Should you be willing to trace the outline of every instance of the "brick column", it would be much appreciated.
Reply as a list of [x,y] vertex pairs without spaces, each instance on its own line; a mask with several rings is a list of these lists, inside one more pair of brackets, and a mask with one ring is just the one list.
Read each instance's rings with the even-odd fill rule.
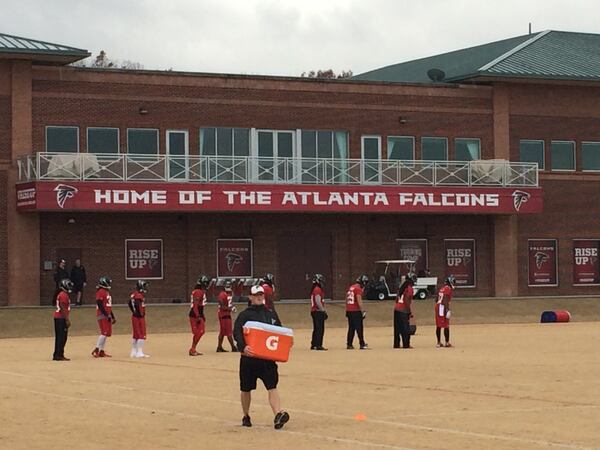
[[518,265],[518,217],[515,215],[504,216],[500,215],[494,218],[494,295],[497,297],[509,297],[518,295],[518,278],[519,274]]
[[11,71],[11,112],[12,119],[11,152],[12,165],[8,175],[7,221],[8,225],[8,305],[40,305],[40,234],[39,217],[37,213],[21,214],[16,211],[16,183],[18,179],[18,171],[15,161],[19,156],[32,153],[32,73],[30,61],[13,61]]
[[[494,295],[498,297],[518,295],[518,220],[517,216],[494,216]],[[494,159],[510,160],[510,133],[509,129],[510,109],[509,92],[507,86],[495,83],[493,100]]]
[[509,95],[508,88],[501,84],[495,84],[493,94],[493,121],[494,143],[494,158],[510,160],[510,144],[509,119],[510,115],[509,100]]

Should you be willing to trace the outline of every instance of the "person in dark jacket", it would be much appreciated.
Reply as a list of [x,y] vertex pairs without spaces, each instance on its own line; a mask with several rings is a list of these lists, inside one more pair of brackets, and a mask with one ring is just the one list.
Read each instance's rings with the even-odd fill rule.
[[70,275],[66,267],[66,260],[61,258],[58,261],[57,267],[55,272],[53,278],[55,282],[55,288],[54,299],[61,290],[61,281],[65,279],[70,279]]
[[274,429],[281,429],[289,419],[289,414],[281,408],[279,395],[277,390],[278,378],[277,364],[273,361],[265,360],[254,357],[253,350],[246,344],[242,327],[249,321],[255,321],[273,325],[281,326],[277,316],[264,305],[264,288],[260,286],[252,286],[250,293],[250,304],[247,309],[240,313],[236,319],[233,332],[237,347],[241,352],[239,373],[240,379],[241,402],[243,413],[242,426],[252,427],[251,419],[249,414],[251,399],[251,391],[256,389],[257,379],[261,379],[268,392],[268,397],[270,405],[274,414]]
[[73,291],[76,295],[76,305],[81,307],[82,303],[83,290],[87,283],[86,272],[85,267],[81,263],[81,259],[77,258],[74,265],[71,270],[70,278],[74,285]]

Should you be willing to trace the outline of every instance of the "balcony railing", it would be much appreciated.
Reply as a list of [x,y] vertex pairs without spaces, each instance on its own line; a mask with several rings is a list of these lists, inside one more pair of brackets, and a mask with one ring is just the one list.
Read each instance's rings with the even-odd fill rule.
[[51,180],[108,181],[181,182],[210,183],[262,183],[328,185],[416,185],[439,186],[496,186],[527,187],[538,186],[538,163],[524,163],[501,160],[479,160],[467,162],[445,161],[416,161],[341,159],[288,158],[189,156],[69,153],[38,153],[22,157],[18,162],[20,181]]

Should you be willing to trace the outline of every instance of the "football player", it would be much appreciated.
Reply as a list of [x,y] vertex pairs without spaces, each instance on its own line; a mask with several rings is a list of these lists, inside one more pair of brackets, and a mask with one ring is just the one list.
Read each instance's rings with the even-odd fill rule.
[[411,315],[411,307],[413,296],[414,296],[413,285],[417,278],[414,274],[409,273],[403,283],[398,290],[394,311],[394,348],[400,348],[400,341],[401,339],[403,348],[412,348],[410,345],[410,327],[409,322]]
[[70,328],[71,324],[69,317],[70,311],[70,298],[68,294],[72,292],[73,286],[73,282],[66,277],[58,282],[59,290],[55,296],[55,310],[53,315],[54,319],[55,335],[55,345],[53,357],[53,360],[58,361],[68,361],[71,359],[64,357],[64,350],[68,336],[68,328]]
[[[438,297],[435,306],[436,332],[437,342],[436,347],[452,347],[450,340],[450,332],[449,327],[451,314],[450,305],[452,299],[453,291],[456,285],[456,280],[453,275],[449,275],[445,280],[445,283],[438,293]],[[441,341],[441,330],[444,329],[445,346]]]
[[237,310],[233,304],[232,281],[225,281],[224,290],[220,292],[217,299],[218,301],[218,318],[220,331],[219,331],[217,352],[226,352],[222,345],[225,336],[227,338],[233,353],[238,351],[233,339],[233,335],[232,314]]
[[272,312],[275,317],[279,320],[277,312],[274,305],[275,290],[274,281],[274,275],[271,273],[267,273],[262,279],[260,283],[264,291],[264,299],[266,307]]
[[347,349],[354,349],[353,342],[355,332],[358,336],[361,351],[364,350],[370,349],[364,340],[363,331],[363,321],[366,317],[366,311],[364,310],[362,298],[364,289],[367,285],[370,279],[365,275],[361,275],[356,280],[349,288],[346,295],[346,315],[348,322],[347,345]]
[[324,276],[321,274],[315,274],[312,281],[312,288],[310,296],[311,308],[311,315],[313,323],[313,330],[311,344],[311,350],[325,351],[328,349],[323,347],[323,340],[325,328],[325,322],[328,317],[325,307],[325,295],[322,287],[324,280]]
[[107,338],[112,335],[112,325],[116,323],[116,319],[112,310],[112,300],[110,292],[112,281],[108,276],[101,276],[96,287],[96,317],[100,331],[96,346],[92,352],[92,356],[95,358],[102,357],[111,357],[111,355],[107,354],[104,349]]
[[133,331],[132,348],[130,355],[130,357],[142,358],[150,356],[143,352],[143,347],[146,339],[145,306],[145,293],[147,293],[148,285],[147,281],[139,280],[136,283],[135,290],[131,293],[128,306],[132,313],[132,327]]
[[200,356],[202,353],[197,352],[196,348],[201,338],[205,333],[205,322],[204,307],[207,302],[206,292],[210,283],[210,278],[205,275],[200,275],[192,292],[190,298],[190,310],[188,314],[192,333],[192,344],[189,350],[189,356]]

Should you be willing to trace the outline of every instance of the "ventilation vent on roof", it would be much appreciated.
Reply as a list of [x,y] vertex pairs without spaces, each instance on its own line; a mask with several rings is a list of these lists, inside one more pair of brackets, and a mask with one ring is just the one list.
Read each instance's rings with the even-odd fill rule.
[[439,82],[443,81],[445,77],[445,73],[443,70],[435,68],[434,68],[427,70],[427,74],[430,80],[434,82]]

